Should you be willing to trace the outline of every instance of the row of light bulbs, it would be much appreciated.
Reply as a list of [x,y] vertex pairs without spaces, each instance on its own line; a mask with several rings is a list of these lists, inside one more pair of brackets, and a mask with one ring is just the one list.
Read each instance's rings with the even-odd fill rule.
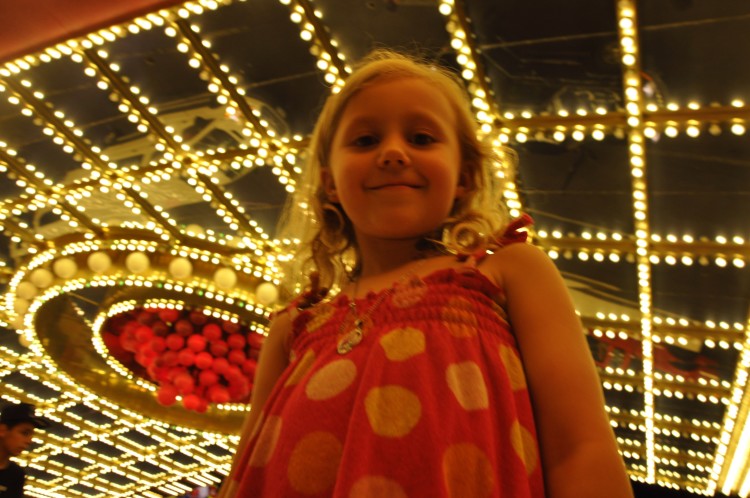
[[[721,105],[714,103],[707,106],[702,106],[696,101],[690,101],[683,106],[676,102],[671,101],[662,107],[653,102],[645,103],[644,108],[647,113],[654,113],[666,110],[672,112],[676,112],[682,109],[688,109],[692,111],[697,111],[703,108],[713,109]],[[573,110],[563,109],[556,110],[556,116],[566,118],[575,116],[584,117],[593,115],[604,116],[610,112],[607,108],[600,106],[592,109],[580,108]],[[507,110],[501,113],[504,120],[508,122],[516,121],[521,123],[525,120],[530,120],[539,117],[550,118],[550,113],[544,112],[538,115],[527,109],[514,111]],[[746,103],[741,99],[733,99],[730,103],[731,107],[741,110],[745,107]],[[638,93],[638,88],[631,85],[625,91],[630,96],[636,97]],[[631,105],[630,109],[635,111],[635,107]]]
[[[543,125],[535,129],[521,125],[514,130],[507,127],[501,128],[499,135],[501,143],[506,144],[512,141],[522,144],[532,140],[539,141],[553,140],[560,143],[564,142],[569,139],[580,142],[590,138],[596,141],[602,141],[609,135],[619,139],[625,138],[626,134],[625,130],[620,126],[609,127],[602,124],[595,124],[591,126],[580,124],[567,126],[558,125],[553,129],[548,129]],[[677,138],[681,132],[691,138],[698,138],[704,130],[713,136],[721,135],[725,129],[718,123],[711,123],[704,125],[695,120],[691,120],[686,123],[679,123],[675,121],[669,121],[665,124],[660,126],[647,121],[643,129],[643,135],[647,138],[654,141],[658,140],[662,133],[669,138]],[[745,120],[741,118],[731,118],[727,125],[726,130],[737,136],[744,136],[747,130],[747,125]]]
[[[443,14],[448,14],[453,10],[443,6],[448,5],[450,5],[450,2],[445,2],[440,4],[440,9]],[[631,58],[627,58],[622,61],[627,65],[631,65],[635,62]],[[212,5],[210,4],[216,5],[216,3],[214,2],[210,2],[207,4]],[[131,32],[134,32],[132,28],[127,31]],[[183,17],[187,17],[185,16],[183,15]],[[304,35],[303,38],[304,40]]]
[[654,365],[652,336],[651,268],[647,256],[648,243],[645,236],[650,232],[648,220],[647,191],[644,176],[645,157],[643,147],[644,137],[641,125],[641,83],[638,53],[638,34],[636,28],[636,12],[635,3],[631,0],[619,0],[617,7],[617,18],[623,76],[626,116],[626,121],[629,128],[627,135],[634,209],[634,223],[636,231],[636,260],[638,275],[639,308],[641,316],[642,361],[644,396],[644,416],[646,451],[646,480],[653,483],[656,476],[655,447],[655,402],[653,388]]
[[[708,266],[712,261],[717,267],[724,268],[730,266],[740,269],[747,267],[744,255],[729,255],[717,254],[710,259],[706,256],[695,256],[688,254],[677,255],[669,254],[662,256],[658,254],[650,254],[647,261],[653,265],[663,263],[669,266],[674,266],[679,263],[685,266],[692,266],[695,262],[702,266]],[[618,263],[624,260],[631,263],[636,259],[631,252],[612,251],[581,249],[576,252],[570,249],[560,251],[554,248],[545,248],[549,257],[554,260],[561,258],[570,260],[575,257],[582,261],[607,262]]]

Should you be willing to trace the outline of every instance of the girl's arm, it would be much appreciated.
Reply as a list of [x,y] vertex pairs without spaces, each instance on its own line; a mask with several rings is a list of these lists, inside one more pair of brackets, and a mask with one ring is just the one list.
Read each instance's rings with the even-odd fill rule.
[[238,468],[238,463],[244,460],[242,456],[255,430],[265,403],[271,392],[277,380],[288,364],[287,340],[290,336],[292,327],[291,320],[291,311],[279,315],[272,321],[267,338],[263,342],[255,375],[251,400],[251,409],[242,426],[240,441],[236,450],[232,469],[219,493],[218,498],[233,498],[236,494],[236,490],[239,480],[245,469]]
[[633,494],[623,461],[617,451],[616,441],[605,410],[603,393],[586,339],[563,280],[554,265],[542,251],[528,244],[512,244],[491,257],[490,269],[500,281],[506,293],[509,317],[517,339],[525,370],[537,426],[547,496],[551,498],[632,498]]

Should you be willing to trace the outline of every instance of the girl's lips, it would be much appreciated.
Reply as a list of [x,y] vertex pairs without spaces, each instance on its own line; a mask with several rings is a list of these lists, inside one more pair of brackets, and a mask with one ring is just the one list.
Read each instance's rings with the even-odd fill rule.
[[422,188],[418,185],[415,185],[398,183],[389,184],[379,185],[373,187],[369,187],[369,190],[398,189],[402,188],[405,189],[415,189]]

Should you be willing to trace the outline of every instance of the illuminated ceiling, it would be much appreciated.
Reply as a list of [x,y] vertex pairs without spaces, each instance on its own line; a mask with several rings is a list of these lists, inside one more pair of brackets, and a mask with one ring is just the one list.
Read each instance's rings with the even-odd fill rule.
[[[515,212],[528,211],[536,220],[534,242],[549,252],[565,276],[582,317],[601,374],[612,421],[632,479],[704,494],[750,494],[747,370],[750,360],[748,335],[750,204],[750,145],[746,138],[748,66],[742,56],[750,46],[750,8],[744,0],[650,2],[585,0],[544,2],[459,0],[271,0],[223,1],[203,0],[184,4],[143,2],[124,12],[96,12],[96,1],[74,3],[91,18],[45,9],[48,30],[3,48],[5,63],[0,68],[0,267],[3,294],[0,311],[0,394],[4,401],[31,401],[54,423],[22,460],[28,467],[30,496],[174,496],[200,484],[218,483],[228,469],[244,407],[227,403],[200,414],[156,403],[153,384],[131,376],[104,351],[98,330],[107,314],[132,306],[199,307],[219,318],[241,321],[262,332],[275,305],[273,296],[258,291],[279,280],[278,262],[290,254],[290,242],[274,240],[274,224],[287,193],[295,188],[305,142],[324,97],[339,85],[353,62],[375,46],[420,49],[463,74],[484,134],[498,143],[510,143],[520,154],[518,169],[498,171],[506,180],[505,200]],[[192,273],[178,278],[169,265],[181,257],[192,261]],[[36,15],[30,1],[12,13],[23,27]],[[90,266],[91,254],[107,254],[111,265]],[[229,285],[215,272],[231,268],[238,284]],[[134,265],[133,252],[148,255],[148,267]]]

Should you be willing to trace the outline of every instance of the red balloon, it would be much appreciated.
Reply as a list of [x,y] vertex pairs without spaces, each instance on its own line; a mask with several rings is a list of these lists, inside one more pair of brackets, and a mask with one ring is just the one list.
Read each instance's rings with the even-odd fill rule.
[[208,407],[208,400],[207,400],[203,397],[199,397],[199,402],[196,408],[195,409],[196,412],[200,413],[204,413],[207,411]]
[[250,391],[250,383],[246,379],[242,379],[242,381],[235,382],[230,384],[228,388],[229,393],[231,401],[241,401],[249,395]]
[[169,308],[160,310],[158,314],[160,319],[168,323],[172,323],[176,321],[179,317],[179,311],[175,309],[170,309]]
[[194,364],[195,358],[195,354],[191,349],[185,348],[178,352],[178,357],[179,363],[185,366],[190,366]]
[[163,406],[173,405],[181,394],[184,408],[201,413],[208,411],[210,403],[246,402],[252,387],[252,380],[256,372],[258,352],[264,339],[263,335],[249,330],[248,326],[228,320],[217,320],[200,309],[186,310],[149,308],[143,307],[112,317],[105,324],[102,337],[110,352],[136,373],[152,380],[158,384],[156,399]]
[[173,366],[175,367],[170,367],[168,371],[167,378],[168,381],[174,383],[175,378],[182,374],[187,374],[189,375],[187,371],[184,367],[178,366]]
[[232,349],[240,349],[244,348],[246,344],[246,340],[244,336],[238,333],[236,334],[232,334],[228,336],[227,341],[228,346]]
[[164,352],[161,356],[161,362],[163,366],[168,367],[173,367],[177,365],[179,360],[178,355],[176,351],[170,349]]
[[156,319],[156,315],[152,312],[145,310],[141,310],[137,315],[137,321],[141,324],[148,325]]
[[202,331],[203,336],[209,341],[215,341],[219,340],[222,336],[222,330],[216,323],[210,323],[203,326]]
[[193,334],[194,330],[193,325],[190,321],[183,319],[176,321],[174,327],[174,331],[181,336],[188,336]]
[[167,382],[168,378],[169,368],[163,367],[152,368],[154,372],[153,378],[161,384]]
[[175,351],[180,350],[184,347],[185,339],[179,335],[175,334],[171,334],[166,337],[166,344],[168,348]]
[[204,325],[208,321],[209,317],[200,310],[192,310],[189,314],[189,319],[193,324],[200,325]]
[[229,392],[226,387],[219,385],[214,385],[209,388],[207,392],[209,398],[212,402],[217,403],[225,403],[229,401],[230,397]]
[[167,347],[165,338],[158,336],[154,336],[149,343],[149,348],[156,353],[160,353],[164,352]]
[[157,400],[160,404],[165,406],[169,406],[175,403],[178,392],[175,386],[167,383],[162,383],[157,392]]
[[227,370],[230,366],[228,360],[225,358],[215,358],[213,362],[212,368],[217,374],[224,375]]
[[257,362],[251,359],[247,359],[242,363],[241,368],[242,372],[249,378],[253,378],[257,367]]
[[137,320],[133,318],[128,321],[123,327],[121,333],[134,333],[137,328],[141,325]]
[[155,335],[162,336],[166,335],[170,332],[170,327],[164,322],[160,320],[152,322],[151,327]]
[[211,354],[215,357],[221,357],[225,356],[228,352],[229,348],[226,342],[220,340],[218,341],[212,342],[210,346],[210,350]]
[[107,349],[113,356],[118,357],[122,355],[126,352],[123,348],[120,341],[120,336],[108,331],[102,334],[102,339]]
[[135,330],[135,336],[137,340],[141,343],[149,341],[154,335],[154,333],[150,326],[142,325]]
[[183,406],[187,409],[196,411],[200,404],[200,399],[197,395],[193,394],[189,394],[183,397]]
[[174,377],[174,384],[181,394],[188,394],[192,393],[195,385],[193,377],[189,373],[185,372],[181,372]]
[[200,371],[199,378],[199,384],[206,387],[210,387],[218,383],[219,378],[218,374],[214,371],[210,369]]
[[246,355],[243,351],[238,349],[234,349],[229,352],[227,358],[230,363],[237,365],[242,365],[246,359]]
[[241,328],[240,324],[233,322],[229,320],[226,320],[222,322],[222,326],[223,330],[229,334],[233,334],[239,332]]
[[145,367],[149,367],[155,360],[156,354],[148,348],[141,348],[143,349],[136,354],[136,361]]
[[235,365],[230,365],[225,371],[223,375],[230,383],[230,384],[240,382],[241,379],[245,379],[239,367]]
[[130,333],[126,332],[120,335],[120,344],[125,351],[132,352],[136,352],[137,343],[137,339],[135,337],[132,332]]
[[247,335],[247,342],[251,348],[260,349],[265,338],[263,335],[255,332],[249,332]]
[[135,361],[140,365],[145,366],[145,359],[142,353],[141,352],[137,352],[135,355]]
[[210,353],[203,351],[196,354],[195,357],[194,362],[197,367],[203,370],[210,368],[214,360]]
[[194,352],[197,353],[203,351],[206,347],[206,338],[202,335],[197,334],[193,334],[188,338],[187,343],[188,347]]
[[157,366],[156,362],[152,362],[146,369],[146,371],[149,377],[153,380],[157,380]]

